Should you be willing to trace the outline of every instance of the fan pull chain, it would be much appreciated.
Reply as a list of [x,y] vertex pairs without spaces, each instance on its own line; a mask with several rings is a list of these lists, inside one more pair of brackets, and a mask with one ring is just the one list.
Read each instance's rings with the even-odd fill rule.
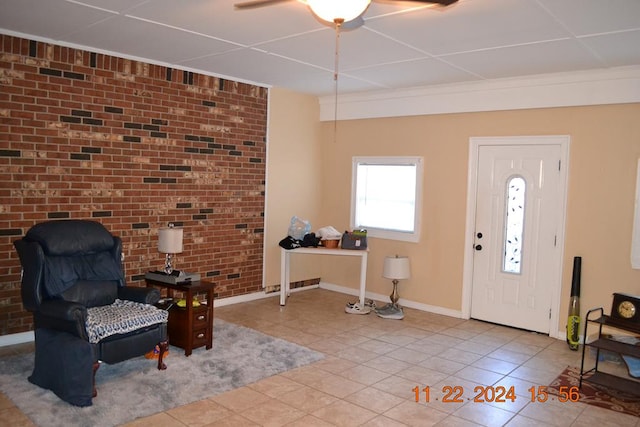
[[344,20],[340,18],[336,18],[334,21],[336,33],[335,50],[334,77],[334,144],[337,140],[337,129],[338,107],[338,85],[339,63],[339,52],[340,30]]

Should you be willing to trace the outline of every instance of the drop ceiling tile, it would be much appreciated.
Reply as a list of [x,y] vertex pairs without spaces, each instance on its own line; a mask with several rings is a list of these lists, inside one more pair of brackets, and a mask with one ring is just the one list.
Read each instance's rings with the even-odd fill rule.
[[19,7],[14,6],[18,1],[6,0],[0,0],[0,27],[17,32],[34,33],[39,36],[54,39],[61,39],[75,28],[84,28],[102,20],[116,15],[107,11],[76,5],[63,0],[19,0]]
[[450,63],[489,79],[559,72],[570,70],[583,70],[597,68],[604,66],[577,41],[573,40],[562,40],[553,42],[534,44],[451,55],[444,58]]
[[542,4],[575,35],[579,36],[589,34],[635,29],[640,29],[640,0],[605,0],[537,0]]
[[351,76],[376,83],[387,88],[404,88],[418,86],[426,84],[431,85],[444,84],[472,80],[477,77],[437,59],[422,59],[390,64],[385,64],[347,72]]
[[467,0],[453,8],[439,9],[424,9],[388,18],[373,19],[366,21],[366,26],[431,54],[438,55],[526,43],[542,40],[565,38],[569,36],[568,32],[562,27],[541,7],[532,0]]
[[177,0],[156,0],[141,5],[128,11],[129,15],[224,39],[235,41],[247,46],[313,30],[326,28],[312,17],[306,6],[294,1],[255,9],[237,10],[232,6],[242,0],[179,0],[179,7],[175,6]]
[[634,65],[638,63],[638,53],[640,50],[640,30],[599,35],[597,36],[580,38],[581,41],[595,52],[599,57],[603,59],[608,67]]
[[[118,52],[133,56],[152,59],[158,62],[175,63],[179,61],[204,55],[224,52],[238,48],[238,46],[193,33],[187,33],[171,28],[129,18],[120,15],[79,30],[68,36],[65,40],[72,43],[89,45],[104,50]],[[148,36],[153,33],[153,37]]]
[[103,9],[120,13],[125,11],[139,4],[146,3],[149,1],[147,0],[63,0],[72,4]]
[[[414,59],[425,56],[422,53],[361,27],[356,30],[342,32],[339,39],[339,69],[345,71],[350,69],[364,67],[376,64]],[[330,29],[308,33],[259,45],[258,48],[284,56],[289,57],[330,70],[334,70],[336,40],[334,31]]]

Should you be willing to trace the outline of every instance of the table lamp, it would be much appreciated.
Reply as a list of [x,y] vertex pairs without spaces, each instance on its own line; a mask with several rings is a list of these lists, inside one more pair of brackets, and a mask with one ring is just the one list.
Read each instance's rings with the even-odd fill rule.
[[164,272],[169,276],[174,270],[172,264],[172,258],[174,254],[183,252],[183,229],[174,227],[174,225],[170,223],[168,227],[159,229],[158,234],[158,252],[166,254]]
[[399,280],[410,279],[410,265],[409,258],[396,255],[395,257],[387,256],[384,261],[383,270],[383,277],[390,279],[392,279],[393,286],[393,290],[390,296],[391,303],[379,309],[375,309],[376,313],[379,317],[395,319],[401,319],[405,316],[403,310],[398,304],[399,297],[397,287]]

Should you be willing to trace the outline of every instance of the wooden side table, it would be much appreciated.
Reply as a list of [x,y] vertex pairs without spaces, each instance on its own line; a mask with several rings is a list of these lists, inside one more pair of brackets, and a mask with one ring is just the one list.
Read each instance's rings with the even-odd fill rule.
[[[185,308],[180,308],[175,305],[169,310],[168,328],[169,344],[184,348],[186,357],[191,355],[193,349],[204,345],[207,350],[212,348],[213,334],[213,312],[215,283],[203,280],[177,284],[166,283],[149,279],[145,279],[147,287],[155,286],[167,289],[168,297],[172,298],[174,291],[183,292],[187,303]],[[192,307],[193,296],[199,292],[207,294],[206,304],[202,303],[200,307]]]

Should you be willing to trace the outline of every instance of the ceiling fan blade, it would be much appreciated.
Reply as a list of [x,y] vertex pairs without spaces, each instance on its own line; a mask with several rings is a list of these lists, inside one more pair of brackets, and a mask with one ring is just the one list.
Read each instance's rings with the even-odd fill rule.
[[292,0],[252,0],[234,4],[234,8],[239,9],[247,9],[256,8],[273,5],[274,4],[287,2]]

